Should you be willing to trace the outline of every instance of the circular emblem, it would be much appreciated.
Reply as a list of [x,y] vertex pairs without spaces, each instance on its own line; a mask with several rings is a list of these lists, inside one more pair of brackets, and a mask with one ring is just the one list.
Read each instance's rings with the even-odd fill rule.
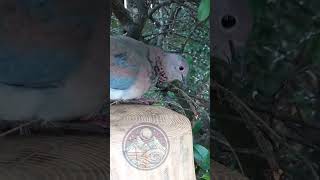
[[127,133],[123,140],[123,153],[126,159],[130,165],[138,169],[143,170],[149,170],[154,169],[160,166],[165,160],[168,154],[169,150],[169,142],[167,136],[163,130],[159,127],[153,124],[147,123],[142,123],[130,129]]

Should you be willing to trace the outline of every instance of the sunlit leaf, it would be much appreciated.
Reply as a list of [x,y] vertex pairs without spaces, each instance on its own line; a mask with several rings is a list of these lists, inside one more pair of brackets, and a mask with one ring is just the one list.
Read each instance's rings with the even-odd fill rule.
[[209,17],[210,13],[210,0],[201,0],[201,2],[198,9],[198,15],[197,17],[199,21],[203,21],[207,19]]
[[202,176],[199,178],[202,180],[210,180],[210,176],[209,172],[207,172]]
[[199,133],[199,132],[201,129],[203,125],[202,121],[201,120],[197,120],[199,121],[196,121],[192,129],[193,134],[195,134]]
[[197,144],[195,145],[194,146],[194,156],[197,163],[202,169],[207,170],[210,168],[210,154],[208,150],[204,147],[198,144]]

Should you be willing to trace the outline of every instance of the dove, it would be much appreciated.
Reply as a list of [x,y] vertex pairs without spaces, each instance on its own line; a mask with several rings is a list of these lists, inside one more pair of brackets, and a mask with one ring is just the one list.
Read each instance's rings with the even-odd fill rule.
[[235,52],[245,45],[245,44],[248,39],[252,26],[252,19],[253,19],[248,1],[249,0],[224,0],[222,1],[213,1],[212,6],[212,11],[213,13],[211,19],[211,37],[212,41],[211,50],[211,54],[215,57],[228,61],[232,58],[232,53]]
[[101,107],[108,96],[107,87],[109,46],[106,27],[108,13],[107,2],[98,0],[82,0],[28,1],[20,1],[2,0],[0,4],[0,98],[0,120],[13,121],[22,121],[39,120],[48,121],[71,120],[85,116],[95,112]]
[[152,87],[159,84],[176,80],[183,82],[188,74],[189,68],[187,63],[181,55],[173,53],[168,53],[157,47],[151,46],[126,36],[111,36],[110,39],[110,100],[126,100],[139,99]]

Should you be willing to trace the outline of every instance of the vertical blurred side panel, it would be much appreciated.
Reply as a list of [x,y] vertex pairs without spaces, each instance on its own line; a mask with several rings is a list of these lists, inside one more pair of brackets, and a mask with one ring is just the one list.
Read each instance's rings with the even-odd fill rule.
[[[60,81],[72,76],[71,68],[66,66],[73,65],[81,59],[87,59],[86,51],[90,55],[89,59],[94,59],[109,65],[109,41],[111,8],[109,0],[56,0],[50,1],[44,0],[20,1],[0,0],[0,46],[0,87],[5,83],[26,92],[16,95],[22,97],[30,92],[43,91],[50,89],[47,94],[55,94],[55,90],[60,89],[60,84],[47,85],[48,80]],[[65,180],[109,180],[109,142],[108,117],[104,117],[102,122],[94,117],[69,118],[62,113],[66,109],[74,109],[85,105],[85,101],[81,101],[75,106],[68,100],[69,96],[88,89],[88,98],[94,97],[94,93],[84,85],[69,94],[63,93],[51,101],[47,101],[39,108],[35,110],[35,114],[40,117],[43,106],[49,106],[48,111],[53,110],[60,118],[52,118],[44,123],[33,119],[27,123],[20,125],[18,120],[26,121],[26,119],[13,119],[3,120],[5,110],[12,102],[13,96],[5,97],[3,91],[0,91],[0,101],[8,100],[6,105],[0,106],[0,180],[52,180],[56,179]],[[108,85],[109,77],[109,68],[99,66],[104,71],[100,74],[88,73],[80,78],[84,82],[91,78],[102,79],[101,74],[105,74],[104,79],[107,75],[107,80],[104,85],[105,91],[104,96],[109,95]],[[73,59],[63,55],[50,58],[50,53],[57,52],[76,54]],[[73,114],[87,114],[78,109],[69,112]],[[24,110],[13,105],[13,109],[17,113]],[[21,100],[21,104],[31,107],[30,102]],[[104,114],[109,114],[109,106],[103,107]],[[52,106],[53,102],[57,102],[61,99],[65,99],[64,103],[57,104]],[[5,71],[11,64],[15,71]],[[104,101],[102,95],[95,99]],[[32,100],[37,99],[31,96],[26,99]],[[30,59],[26,58],[25,54],[29,54]],[[87,33],[86,29],[94,33]],[[49,51],[40,51],[45,48]],[[47,76],[42,78],[43,73]],[[4,51],[11,48],[11,51]],[[83,67],[86,71],[88,68]],[[66,63],[69,59],[70,63]],[[75,69],[79,69],[76,65]],[[41,68],[48,67],[48,69]]]
[[[247,0],[211,0],[210,29],[211,62],[210,69],[211,80],[210,89],[210,95],[211,139],[210,145],[211,155],[211,179],[218,180],[226,179],[227,180],[245,180],[249,179],[241,173],[226,166],[216,161],[218,159],[223,159],[222,155],[216,151],[218,146],[224,146],[220,144],[226,143],[223,138],[223,136],[219,133],[220,127],[217,127],[218,122],[226,119],[221,119],[220,114],[231,114],[227,110],[225,102],[222,98],[228,98],[220,88],[223,88],[223,85],[227,84],[232,86],[232,82],[228,77],[230,67],[234,59],[247,42],[252,26],[252,17],[250,11],[250,7]],[[239,127],[233,127],[225,121],[226,126],[229,130],[231,134]]]

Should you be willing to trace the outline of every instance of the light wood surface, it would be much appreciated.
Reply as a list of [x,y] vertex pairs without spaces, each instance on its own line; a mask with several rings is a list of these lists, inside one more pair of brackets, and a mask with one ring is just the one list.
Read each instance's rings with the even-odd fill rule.
[[[70,135],[65,135],[58,136],[57,133],[41,134],[31,134],[31,136],[10,135],[0,138],[0,180],[106,180],[110,179],[115,180],[184,180],[195,180],[191,126],[187,118],[177,113],[162,107],[129,105],[118,105],[111,106],[110,113],[110,145],[108,133],[96,133],[92,132],[85,134],[81,133]],[[136,125],[146,122],[158,126],[166,135],[169,145],[167,156],[163,162],[157,167],[151,170],[141,170],[134,167],[127,161],[124,155],[122,147],[122,142],[127,132]]]
[[[193,154],[192,134],[190,122],[186,117],[168,109],[162,107],[138,105],[113,105],[110,110],[110,132],[111,136],[110,141],[110,170],[111,180],[128,180],[126,179],[135,180],[195,180],[195,174]],[[161,165],[151,170],[142,170],[133,166],[125,157],[123,150],[123,142],[127,133],[134,127],[138,126],[145,123],[150,123],[162,129],[167,136],[169,145],[168,155]]]
[[0,150],[0,180],[109,180],[109,175],[108,146],[109,142],[107,137],[103,135],[96,135],[76,136],[33,136],[29,137],[19,136],[14,136],[2,137],[0,140],[1,145]]

